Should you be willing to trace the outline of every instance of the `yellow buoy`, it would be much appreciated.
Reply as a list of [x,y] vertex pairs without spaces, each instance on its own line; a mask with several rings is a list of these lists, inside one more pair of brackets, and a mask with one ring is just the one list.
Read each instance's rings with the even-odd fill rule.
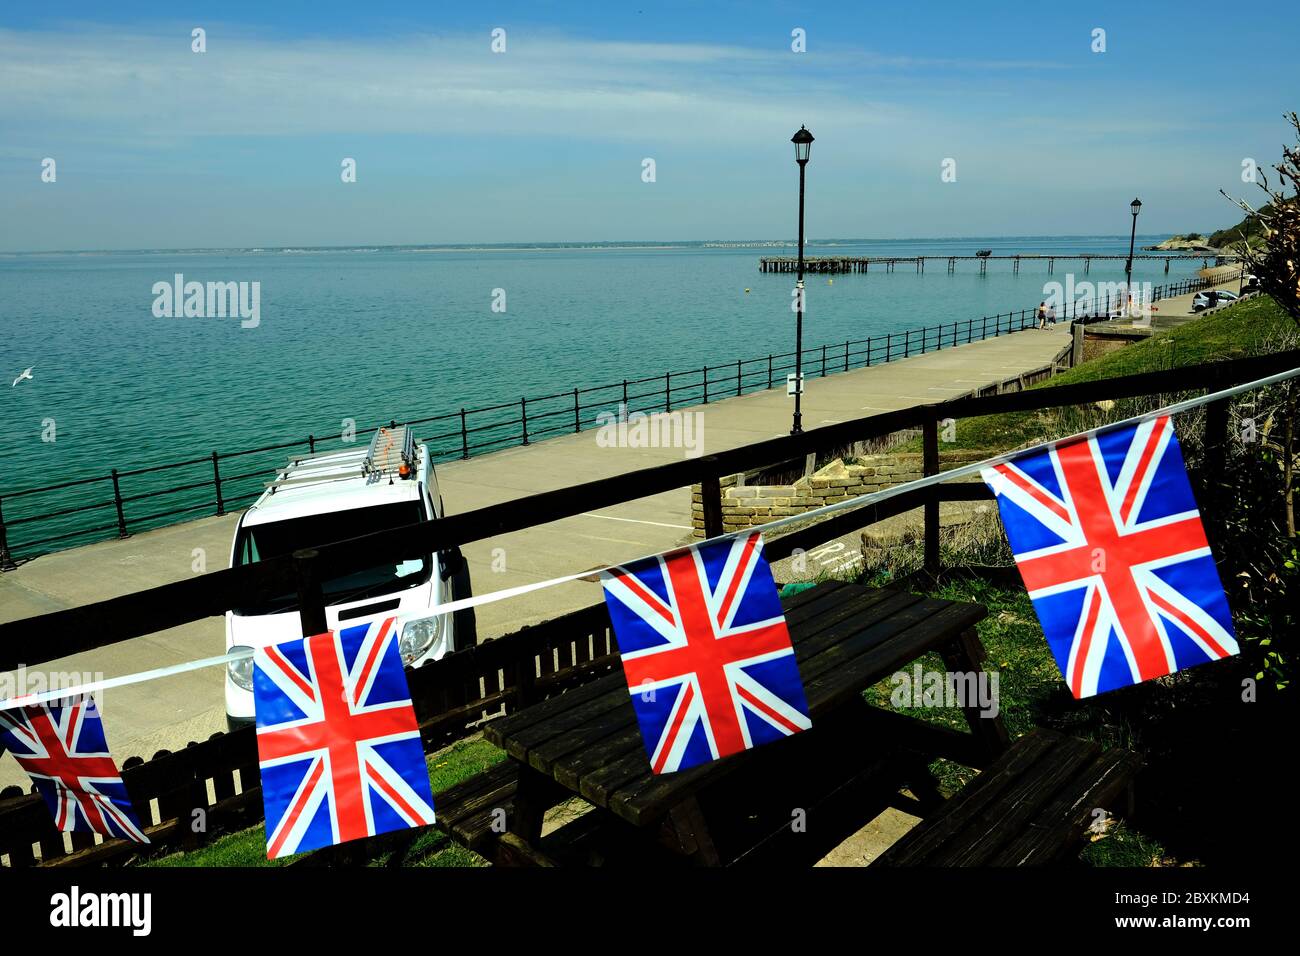
[[833,285],[833,279],[829,279],[828,277],[827,284],[829,285]]
[[749,294],[751,290],[749,288],[745,288],[744,290],[745,294]]

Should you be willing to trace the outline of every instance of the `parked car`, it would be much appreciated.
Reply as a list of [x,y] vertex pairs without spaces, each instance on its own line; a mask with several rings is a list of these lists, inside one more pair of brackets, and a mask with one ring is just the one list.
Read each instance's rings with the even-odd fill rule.
[[1227,303],[1238,298],[1237,293],[1224,289],[1208,290],[1196,294],[1193,300],[1192,311],[1195,312]]
[[1257,276],[1253,274],[1246,274],[1243,278],[1242,287],[1243,291],[1248,292],[1258,291],[1259,286],[1259,281]]
[[[444,511],[428,447],[417,443],[407,426],[379,429],[369,447],[293,458],[238,521],[232,546],[231,567],[243,565],[400,526],[441,519]],[[321,582],[327,623],[331,629],[397,618],[399,652],[405,666],[417,666],[475,642],[472,613],[433,615],[430,609],[469,593],[468,572],[458,548],[387,563]],[[297,593],[287,593],[268,600],[251,601],[225,613],[226,650],[261,647],[302,637]],[[225,685],[227,723],[231,730],[254,722],[252,658],[228,664]]]

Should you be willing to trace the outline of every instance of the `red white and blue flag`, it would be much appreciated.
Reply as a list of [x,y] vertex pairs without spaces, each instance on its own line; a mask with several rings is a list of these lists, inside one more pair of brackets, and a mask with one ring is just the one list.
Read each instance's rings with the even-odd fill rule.
[[1170,418],[1164,417],[1084,438],[1044,446],[982,471],[983,477],[995,494],[1011,548],[1055,659],[1074,697],[1082,698],[1159,677],[1192,666],[1238,653],[1231,617]]
[[629,564],[602,575],[604,593],[643,740],[654,773],[672,772],[714,760],[810,728],[808,706],[776,587],[762,551],[762,536],[756,532],[734,539],[697,546]]
[[51,702],[0,711],[0,751],[9,750],[31,777],[45,801],[60,832],[94,832],[147,844],[149,840],[143,833],[120,774],[107,746],[102,720],[90,695],[80,695]]
[[254,653],[254,691],[258,746],[265,811],[268,857],[272,859],[398,829],[428,825],[434,822],[433,798],[418,727],[398,648],[394,618],[261,648]]

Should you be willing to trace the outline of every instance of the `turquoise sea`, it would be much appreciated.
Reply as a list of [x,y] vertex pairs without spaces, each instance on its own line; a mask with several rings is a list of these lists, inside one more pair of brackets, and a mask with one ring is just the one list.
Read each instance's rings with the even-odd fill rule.
[[[793,245],[713,247],[702,243],[455,248],[270,249],[0,255],[0,500],[12,547],[18,555],[69,546],[113,532],[112,483],[101,481],[49,493],[13,496],[21,490],[260,446],[338,433],[347,418],[363,429],[390,420],[418,419],[598,385],[789,352],[794,343],[793,276],[759,274],[760,255],[794,255]],[[943,262],[930,262],[924,275],[901,263],[894,273],[808,277],[805,343],[811,348],[1035,306],[1049,281],[1121,281],[1124,261],[1097,262],[1085,277],[1080,263],[1023,263],[1017,276],[1008,262],[992,262],[983,277],[974,261],[961,261],[951,276]],[[983,247],[1001,254],[1126,253],[1128,236],[811,242],[806,255],[968,255]],[[178,272],[189,282],[260,282],[259,325],[243,329],[238,318],[155,318],[155,283],[171,283]],[[126,502],[130,530],[213,512],[211,485],[168,496]],[[211,463],[122,478],[122,495],[211,480]],[[1201,261],[1137,261],[1134,279],[1158,284],[1190,277]],[[221,461],[226,477],[266,469],[284,460],[285,450]],[[260,489],[264,476],[249,475],[225,488],[226,499],[243,504]],[[31,524],[21,520],[29,515],[95,504],[101,507]],[[572,427],[571,411],[536,420],[533,429]],[[460,429],[458,420],[421,426],[422,437]],[[34,377],[11,388],[8,382],[30,365]],[[450,455],[459,453],[460,437],[437,444]],[[530,406],[529,416],[562,406],[557,401]],[[479,433],[486,440],[515,441],[503,431]]]

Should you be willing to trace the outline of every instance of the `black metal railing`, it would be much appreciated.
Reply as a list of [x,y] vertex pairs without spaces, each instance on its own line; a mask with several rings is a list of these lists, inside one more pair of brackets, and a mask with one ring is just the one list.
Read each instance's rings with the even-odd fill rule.
[[[354,441],[377,431],[378,427],[324,434],[231,452],[216,451],[183,461],[125,470],[0,494],[0,571],[14,568],[14,560],[116,534],[120,537],[190,518],[222,514],[261,495],[265,482],[285,465],[283,452],[314,451],[321,445]],[[794,350],[600,385],[583,387],[406,421],[410,426],[428,426],[431,432],[419,440],[429,445],[434,461],[455,460],[585,430],[623,414],[668,412],[777,387],[796,369]],[[1032,308],[803,348],[802,367],[805,377],[823,377],[1025,330],[1038,324],[1036,309]],[[1066,304],[1057,319],[1089,321],[1108,317],[1122,303],[1108,294]],[[1209,280],[1189,279],[1152,288],[1152,302],[1211,286]],[[41,507],[56,492],[66,499],[74,487],[79,498],[94,494],[95,500]],[[155,477],[180,471],[190,469],[178,484],[160,484]],[[43,531],[15,542],[14,532],[38,527]],[[136,510],[157,499],[169,499],[143,515]],[[124,479],[136,487],[124,494]]]

